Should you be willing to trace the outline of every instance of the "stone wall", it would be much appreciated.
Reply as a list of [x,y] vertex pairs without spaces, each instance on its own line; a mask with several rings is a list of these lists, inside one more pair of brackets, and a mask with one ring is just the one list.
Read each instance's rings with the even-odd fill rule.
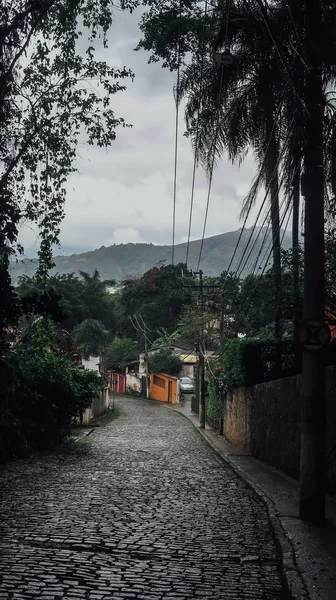
[[[293,476],[297,476],[299,472],[300,438],[300,417],[301,375],[295,376],[268,382],[247,388],[240,388],[227,395],[224,404],[224,434],[226,438],[250,451],[253,456]],[[329,490],[335,492],[336,488],[336,366],[326,368],[327,426],[326,455]]]

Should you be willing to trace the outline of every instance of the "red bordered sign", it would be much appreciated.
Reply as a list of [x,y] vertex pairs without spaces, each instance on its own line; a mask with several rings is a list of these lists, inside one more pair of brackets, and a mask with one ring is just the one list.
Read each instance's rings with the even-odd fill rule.
[[330,330],[328,326],[324,321],[317,319],[305,319],[300,325],[298,329],[297,336],[298,341],[301,347],[304,351],[313,352],[319,351],[328,346],[331,338]]

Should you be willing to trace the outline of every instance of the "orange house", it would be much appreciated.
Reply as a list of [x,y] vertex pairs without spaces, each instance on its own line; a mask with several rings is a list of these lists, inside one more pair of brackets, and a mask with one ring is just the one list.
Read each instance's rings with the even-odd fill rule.
[[149,398],[155,400],[163,402],[168,402],[174,404],[178,402],[178,378],[170,375],[160,373],[158,374],[150,374],[150,393]]

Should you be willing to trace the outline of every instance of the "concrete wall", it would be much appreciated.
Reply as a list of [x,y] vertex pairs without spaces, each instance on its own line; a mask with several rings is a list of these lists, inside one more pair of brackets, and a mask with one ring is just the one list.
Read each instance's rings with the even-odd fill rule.
[[[104,414],[108,410],[109,406],[109,393],[107,389],[100,393],[97,397],[92,403],[91,407],[85,410],[82,416],[82,423],[85,425],[89,424],[92,420]],[[90,356],[88,360],[82,359],[82,363],[85,369],[89,369],[99,372],[99,357]]]
[[[223,411],[224,415],[224,434],[227,439],[247,449],[257,458],[274,466],[293,476],[297,476],[299,472],[301,375],[299,375],[253,386],[249,388],[240,388],[229,394],[224,401]],[[329,491],[336,491],[336,366],[326,368],[327,426],[327,450],[326,454]]]
[[85,425],[89,424],[92,420],[106,413],[109,407],[109,395],[108,388],[102,392],[97,397],[92,403],[91,407],[85,410],[84,414],[83,412],[82,423]]
[[141,376],[137,376],[136,374],[128,373],[126,375],[126,392],[132,392],[130,391],[136,392],[140,394],[142,390],[141,385]]
[[82,365],[83,365],[85,369],[91,369],[89,370],[99,371],[99,366],[100,358],[97,356],[90,356],[88,360],[84,359],[82,359]]

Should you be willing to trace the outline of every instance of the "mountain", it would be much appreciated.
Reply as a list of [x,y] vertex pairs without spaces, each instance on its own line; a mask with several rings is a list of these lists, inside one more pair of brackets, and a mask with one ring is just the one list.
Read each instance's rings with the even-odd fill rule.
[[[129,243],[104,247],[95,250],[68,256],[55,256],[56,267],[52,269],[51,274],[60,273],[60,274],[77,273],[81,270],[91,274],[97,268],[102,278],[120,280],[126,277],[141,275],[158,263],[170,264],[171,260],[172,250],[171,246],[164,246],[142,243]],[[227,269],[240,235],[241,237],[235,257],[230,269],[236,271],[238,265],[244,266],[242,272],[243,276],[254,270],[255,263],[258,257],[258,266],[263,265],[271,250],[270,232],[265,229],[256,229],[253,233],[252,229],[245,229],[241,235],[241,230],[221,234],[204,239],[202,255],[200,266],[206,276],[215,276]],[[36,269],[36,259],[25,259],[11,264],[11,275],[14,286],[21,275],[33,276]],[[201,240],[190,241],[188,266],[194,270],[196,269],[201,246]],[[183,243],[175,246],[175,264],[185,262],[187,244]],[[285,233],[283,237],[283,246],[286,250],[291,244],[291,237],[289,233]],[[252,234],[251,242],[242,261],[241,259],[248,240]],[[252,253],[249,258],[250,248]]]

